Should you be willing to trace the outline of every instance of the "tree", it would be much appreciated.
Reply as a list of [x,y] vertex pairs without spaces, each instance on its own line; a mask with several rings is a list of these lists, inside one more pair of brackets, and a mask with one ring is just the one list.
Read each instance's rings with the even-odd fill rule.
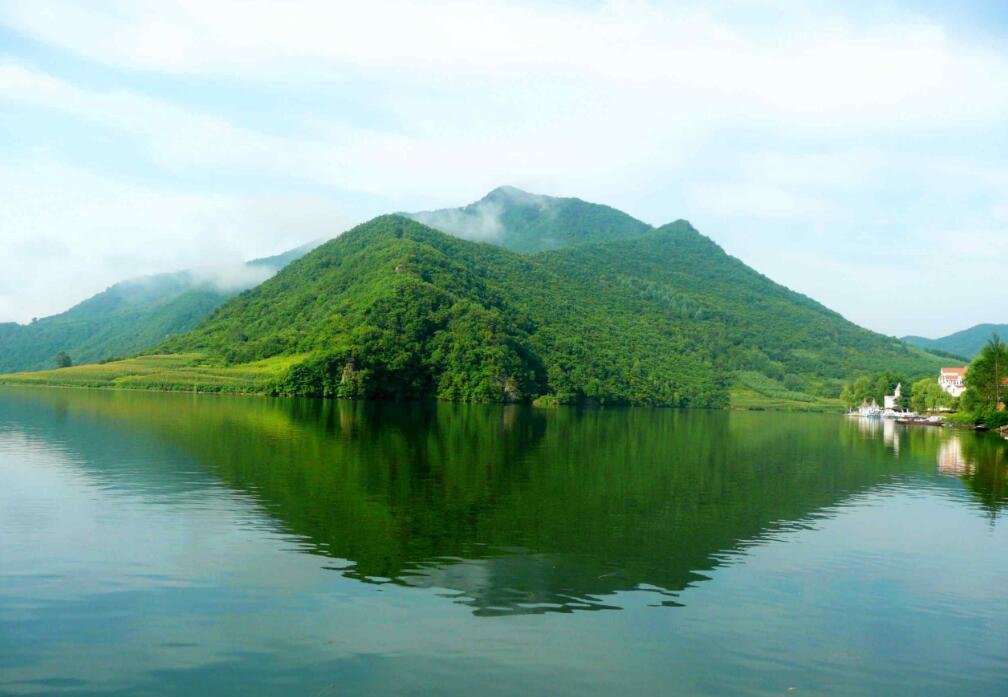
[[858,401],[856,396],[854,390],[849,383],[845,383],[839,398],[849,410],[858,406]]
[[[847,396],[842,396],[845,402],[851,406],[867,402],[883,403],[885,396],[893,394],[897,385],[901,384],[905,387],[910,385],[903,376],[890,370],[872,375],[864,375],[856,379],[853,385],[845,384]],[[909,402],[909,396],[905,391],[899,402],[900,406],[907,406]]]
[[861,376],[855,382],[853,388],[853,395],[856,402],[859,405],[864,402],[871,401],[872,397],[872,387],[871,378],[867,376]]
[[873,387],[872,394],[873,399],[880,405],[884,403],[884,397],[889,393],[890,387],[888,377],[884,374],[880,374],[876,379]]
[[[902,389],[901,396],[897,399],[896,404],[903,409],[909,409],[910,405],[911,393],[911,389],[909,385],[907,385]],[[901,385],[904,383],[900,383]]]
[[928,377],[917,381],[911,386],[910,405],[911,409],[918,412],[933,411],[939,409],[951,407],[954,398],[943,389],[934,378]]
[[928,388],[929,380],[925,378],[912,384],[910,391],[910,409],[917,412],[922,412],[927,410],[926,393]]
[[60,351],[56,356],[54,360],[57,368],[64,368],[71,367],[73,364],[71,357],[64,351]]
[[793,392],[804,392],[805,388],[804,381],[798,376],[792,373],[790,373],[785,376],[784,383],[786,390]]
[[970,411],[983,412],[997,411],[1007,391],[1003,383],[1008,375],[1008,346],[994,334],[971,364],[965,379],[967,390],[963,403],[969,406]]

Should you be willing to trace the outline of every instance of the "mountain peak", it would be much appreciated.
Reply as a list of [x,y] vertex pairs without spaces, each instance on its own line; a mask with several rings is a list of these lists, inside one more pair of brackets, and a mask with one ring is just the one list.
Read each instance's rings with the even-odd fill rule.
[[529,192],[510,185],[503,185],[494,189],[487,194],[475,204],[469,205],[477,205],[482,202],[488,201],[492,201],[522,205],[523,204],[534,204],[543,203],[553,199],[551,197]]
[[532,193],[507,185],[495,188],[478,201],[462,207],[407,214],[412,219],[457,237],[470,240],[490,242],[514,251],[529,253],[561,248],[579,244],[617,240],[645,233],[652,229],[649,225],[609,206],[587,202],[580,199],[555,197]]
[[680,218],[665,224],[658,228],[660,230],[672,232],[687,232],[700,233],[688,220]]

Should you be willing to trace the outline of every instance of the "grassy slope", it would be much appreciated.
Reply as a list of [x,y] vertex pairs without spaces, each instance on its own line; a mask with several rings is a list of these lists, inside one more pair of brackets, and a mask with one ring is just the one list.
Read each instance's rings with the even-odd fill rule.
[[225,366],[210,360],[203,354],[183,354],[143,356],[101,364],[90,364],[61,369],[0,375],[0,384],[132,389],[234,393],[263,393],[269,391],[273,382],[293,365],[302,360],[304,356],[280,356],[243,365]]
[[775,381],[767,385],[768,378],[758,373],[758,380],[751,380],[750,375],[743,373],[731,388],[730,405],[733,410],[770,410],[793,411],[836,412],[844,411],[845,407],[839,399],[819,397],[802,392],[791,392]]

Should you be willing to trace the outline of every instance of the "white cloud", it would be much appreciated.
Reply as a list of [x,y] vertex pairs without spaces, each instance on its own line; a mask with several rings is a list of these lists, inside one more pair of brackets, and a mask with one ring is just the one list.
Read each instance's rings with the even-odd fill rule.
[[8,2],[3,13],[4,25],[121,70],[143,70],[188,76],[215,75],[255,82],[336,83],[355,71],[365,71],[372,79],[398,82],[466,80],[523,85],[593,85],[603,96],[645,92],[658,102],[702,98],[719,106],[708,118],[747,116],[826,126],[841,122],[904,128],[911,122],[985,119],[1002,114],[1008,102],[1003,79],[1008,62],[1002,52],[951,42],[940,26],[912,16],[867,28],[853,26],[836,13],[810,18],[800,16],[754,33],[748,25],[717,19],[689,4],[673,9],[635,2],[616,2],[590,8],[459,2],[416,3],[399,0],[367,3],[306,1],[278,3],[135,0],[107,3],[103,9],[75,2]]
[[118,281],[143,275],[198,267],[203,277],[224,282],[247,281],[221,275],[248,259],[275,254],[320,237],[334,237],[348,227],[350,221],[335,206],[317,197],[301,195],[235,196],[189,194],[125,185],[61,163],[16,161],[0,164],[0,249],[0,274],[5,280],[6,291],[0,293],[0,318],[22,321],[59,312]]
[[[619,206],[655,224],[683,216],[770,275],[882,330],[923,320],[916,309],[899,316],[859,311],[841,276],[833,276],[833,291],[801,270],[816,267],[800,257],[857,260],[857,247],[878,239],[916,254],[934,254],[923,229],[994,230],[1004,226],[1004,124],[1008,119],[1008,56],[996,48],[948,33],[939,21],[898,10],[863,18],[841,4],[678,3],[616,2],[594,5],[393,1],[366,3],[119,0],[98,6],[64,0],[0,1],[0,25],[74,57],[103,79],[86,81],[9,54],[0,63],[0,101],[61,115],[88,129],[107,129],[120,138],[117,155],[132,147],[151,177],[219,182],[193,193],[148,193],[107,176],[102,186],[120,187],[129,193],[102,206],[88,205],[65,186],[74,216],[51,213],[58,199],[46,192],[46,206],[30,205],[40,176],[22,183],[23,200],[5,199],[25,230],[37,214],[50,238],[61,239],[74,224],[106,231],[108,240],[192,229],[209,254],[236,238],[228,220],[249,219],[262,198],[244,188],[307,192],[316,201],[331,193],[355,218],[388,210],[460,205],[505,182],[543,193],[575,195]],[[205,92],[214,85],[240,92],[262,119],[216,108]],[[289,230],[318,224],[318,219],[286,221],[276,208],[266,217]],[[146,204],[163,216],[148,234]],[[765,267],[760,245],[777,250]]]

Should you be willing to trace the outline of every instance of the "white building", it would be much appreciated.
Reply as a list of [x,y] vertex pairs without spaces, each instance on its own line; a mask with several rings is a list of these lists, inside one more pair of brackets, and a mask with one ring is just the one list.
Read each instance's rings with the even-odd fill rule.
[[964,380],[969,367],[963,367],[961,368],[942,368],[939,376],[938,383],[941,388],[954,397],[960,397],[965,390],[965,385]]
[[901,396],[901,384],[897,384],[893,395],[884,395],[884,410],[894,410],[897,408],[897,404]]

